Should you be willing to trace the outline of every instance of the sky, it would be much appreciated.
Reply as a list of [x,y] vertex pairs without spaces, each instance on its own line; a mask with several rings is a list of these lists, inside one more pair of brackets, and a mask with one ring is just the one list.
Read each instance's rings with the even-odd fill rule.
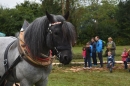
[[[4,7],[11,8],[15,8],[16,5],[24,2],[24,0],[0,0],[0,7],[2,5]],[[40,3],[40,0],[27,0],[30,1],[35,1],[39,3]]]

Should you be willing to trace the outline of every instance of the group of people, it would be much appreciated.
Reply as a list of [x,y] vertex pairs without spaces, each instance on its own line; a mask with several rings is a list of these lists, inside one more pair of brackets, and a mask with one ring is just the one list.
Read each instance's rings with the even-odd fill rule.
[[[86,68],[90,69],[92,66],[92,62],[93,60],[93,66],[97,66],[97,60],[96,56],[98,56],[100,62],[100,66],[102,69],[103,65],[103,55],[102,57],[104,42],[103,44],[103,40],[100,39],[99,36],[94,36],[96,37],[91,38],[91,41],[86,43],[86,47],[85,45],[82,50],[83,50],[82,53],[82,55],[84,59],[84,64],[85,64],[83,68],[86,69]],[[106,48],[107,58],[108,56],[107,62],[109,62],[109,60],[112,60],[113,62],[112,66],[114,67],[115,60],[114,57],[115,59],[115,54],[116,46],[112,38],[110,36],[108,39],[108,43],[106,44]],[[113,59],[108,59],[111,58]],[[92,57],[92,61],[91,60]]]

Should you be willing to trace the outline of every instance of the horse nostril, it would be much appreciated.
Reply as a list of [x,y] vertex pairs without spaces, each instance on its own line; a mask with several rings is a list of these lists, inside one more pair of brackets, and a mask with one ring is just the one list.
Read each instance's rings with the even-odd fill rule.
[[69,56],[64,56],[64,60],[65,60],[69,59],[67,57]]

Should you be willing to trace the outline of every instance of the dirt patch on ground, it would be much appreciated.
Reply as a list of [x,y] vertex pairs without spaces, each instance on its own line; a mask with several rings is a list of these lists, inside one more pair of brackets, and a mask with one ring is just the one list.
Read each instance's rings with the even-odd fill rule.
[[[67,67],[64,71],[64,72],[68,72],[72,71],[73,72],[86,71],[100,71],[98,72],[105,71],[109,71],[109,69],[105,66],[102,68],[101,68],[97,66],[98,67],[93,67],[89,69],[90,68],[86,68],[86,70],[84,67],[80,66],[73,66],[68,68]],[[114,72],[114,70],[119,70],[121,69],[122,71],[124,69],[124,65],[123,64],[119,64],[121,65],[118,65],[112,68]],[[129,66],[129,68],[130,68],[130,67]]]

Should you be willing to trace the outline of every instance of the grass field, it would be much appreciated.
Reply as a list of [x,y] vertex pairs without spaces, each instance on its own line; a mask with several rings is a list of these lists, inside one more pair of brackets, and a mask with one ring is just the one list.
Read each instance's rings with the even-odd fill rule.
[[113,69],[113,73],[110,73],[108,69],[106,67],[102,68],[93,68],[89,70],[85,70],[81,67],[83,66],[77,66],[79,65],[73,66],[75,65],[71,66],[70,65],[68,66],[53,66],[53,69],[49,77],[49,79],[48,86],[130,86],[130,72],[127,71],[129,70],[124,70],[122,64],[119,64],[115,66],[117,67]]
[[[105,65],[104,68],[93,67],[93,68],[89,70],[85,70],[81,67],[83,67],[83,64],[78,65],[74,65],[70,64],[72,65],[65,65],[67,66],[62,65],[54,66],[53,67],[51,74],[49,75],[48,86],[130,86],[130,72],[129,72],[123,68],[123,64],[116,64],[115,68],[114,68],[112,73],[110,73],[108,69],[107,69]],[[116,60],[121,60],[121,58],[120,56],[122,52],[124,47],[129,48],[129,46],[117,46],[116,53],[117,53]],[[73,50],[74,55],[81,56],[82,48],[80,47],[74,47]],[[83,61],[82,57],[78,57],[82,59],[78,59],[74,57],[75,58],[71,61]],[[105,56],[104,59],[105,61]]]

